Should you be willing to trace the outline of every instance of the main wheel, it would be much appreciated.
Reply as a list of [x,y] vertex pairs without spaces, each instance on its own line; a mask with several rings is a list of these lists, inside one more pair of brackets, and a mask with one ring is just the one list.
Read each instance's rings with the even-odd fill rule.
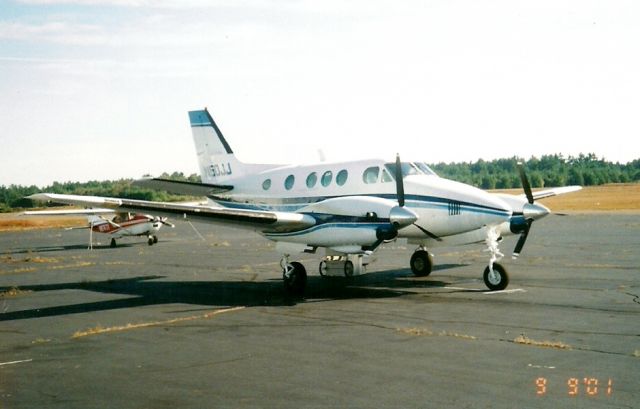
[[423,276],[427,276],[431,273],[432,269],[432,260],[431,256],[427,251],[423,250],[417,250],[412,256],[410,262],[410,266],[412,271],[414,275],[419,277]]
[[154,240],[153,237],[150,236],[148,239],[148,245],[151,246],[154,244]]
[[348,260],[344,262],[344,273],[345,277],[349,278],[353,277],[354,273],[354,265],[352,261]]
[[153,241],[154,245],[156,243],[158,243],[158,237],[155,235],[153,235]]
[[506,270],[502,265],[497,263],[493,263],[493,272],[488,265],[484,271],[483,278],[486,286],[492,291],[498,291],[503,290],[507,287],[509,283],[509,279],[508,274]]
[[306,285],[307,279],[307,275],[306,271],[304,267],[301,263],[297,262],[293,262],[288,266],[286,267],[290,269],[288,272],[283,270],[283,279],[285,292],[290,295],[299,296],[303,296]]
[[319,267],[319,272],[320,276],[325,277],[327,276],[327,264],[324,260],[320,262]]

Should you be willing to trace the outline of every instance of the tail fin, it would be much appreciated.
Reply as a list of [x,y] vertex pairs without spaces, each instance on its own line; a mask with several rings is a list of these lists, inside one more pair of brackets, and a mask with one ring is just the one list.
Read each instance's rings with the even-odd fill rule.
[[232,179],[241,176],[245,173],[246,168],[243,163],[238,160],[218,127],[206,108],[204,110],[190,111],[189,117],[199,165],[200,172],[203,183],[218,184],[227,182]]

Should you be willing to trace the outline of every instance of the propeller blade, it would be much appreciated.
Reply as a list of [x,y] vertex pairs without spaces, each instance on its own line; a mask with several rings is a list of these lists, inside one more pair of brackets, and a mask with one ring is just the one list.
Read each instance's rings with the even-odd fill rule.
[[524,170],[523,164],[518,162],[517,166],[521,181],[523,189],[529,203],[532,204],[534,203],[534,200],[530,184]]
[[404,185],[400,158],[399,154],[397,154],[396,159],[395,174],[396,186],[396,190],[398,203],[400,207],[404,207],[405,203]]
[[526,226],[524,230],[521,234],[519,239],[514,249],[512,257],[515,259],[519,256],[523,248],[528,236],[533,221],[534,220],[530,219],[526,221]]
[[158,220],[164,225],[166,225],[172,228],[175,228],[175,225],[173,223],[166,221],[169,219],[165,217],[162,217]]
[[413,225],[419,229],[429,237],[437,241],[442,241],[442,239],[436,235],[430,232],[416,223],[413,223]]

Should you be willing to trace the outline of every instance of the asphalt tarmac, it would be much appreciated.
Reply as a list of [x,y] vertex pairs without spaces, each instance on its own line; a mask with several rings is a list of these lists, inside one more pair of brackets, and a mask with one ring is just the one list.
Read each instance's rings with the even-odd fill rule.
[[[568,217],[551,216],[535,223],[519,261],[503,260],[512,277],[508,291],[488,293],[480,277],[489,256],[480,246],[434,249],[435,270],[429,277],[415,278],[407,267],[413,248],[398,241],[376,251],[368,274],[351,280],[322,278],[317,275],[318,257],[304,254],[300,259],[310,273],[305,299],[290,299],[283,294],[278,254],[272,244],[253,233],[208,225],[196,225],[198,234],[188,224],[177,222],[177,228],[160,230],[160,243],[149,247],[144,239],[121,239],[119,248],[111,249],[105,236],[95,236],[102,244],[87,251],[88,231],[42,230],[0,233],[0,408],[419,408],[442,407],[469,408],[633,408],[640,403],[640,215],[576,215]],[[500,244],[504,253],[509,255],[516,241],[513,237]]]

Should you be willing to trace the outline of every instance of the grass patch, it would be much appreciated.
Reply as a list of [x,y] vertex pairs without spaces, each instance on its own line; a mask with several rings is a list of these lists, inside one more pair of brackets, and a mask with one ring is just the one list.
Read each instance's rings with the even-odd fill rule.
[[528,345],[542,347],[560,349],[570,350],[571,346],[562,342],[558,341],[539,341],[531,339],[523,335],[520,335],[513,340],[514,343],[524,345]]
[[406,335],[417,336],[426,336],[449,337],[470,340],[474,340],[478,339],[475,336],[453,332],[445,331],[434,332],[430,330],[426,329],[416,328],[398,328],[395,330]]
[[63,228],[83,226],[88,224],[85,217],[69,216],[25,216],[18,213],[12,213],[1,216],[0,220],[0,231],[19,231],[52,228]]
[[16,297],[27,294],[33,292],[30,290],[22,290],[15,286],[8,290],[0,292],[0,298],[7,298]]
[[[580,191],[548,198],[540,200],[544,205],[556,212],[591,212],[595,211],[614,212],[620,211],[629,212],[640,212],[640,183],[628,183],[624,184],[610,184],[598,186],[586,186]],[[499,192],[515,194],[522,194],[522,189],[507,189]],[[534,189],[537,190],[546,190],[544,189]]]
[[245,308],[241,306],[231,308],[215,310],[204,314],[186,317],[176,318],[168,320],[147,322],[134,324],[130,323],[124,325],[118,326],[104,327],[100,325],[83,331],[77,331],[72,335],[72,339],[108,333],[121,332],[136,329],[167,325],[196,320],[201,319],[207,319],[223,313],[241,310]]

